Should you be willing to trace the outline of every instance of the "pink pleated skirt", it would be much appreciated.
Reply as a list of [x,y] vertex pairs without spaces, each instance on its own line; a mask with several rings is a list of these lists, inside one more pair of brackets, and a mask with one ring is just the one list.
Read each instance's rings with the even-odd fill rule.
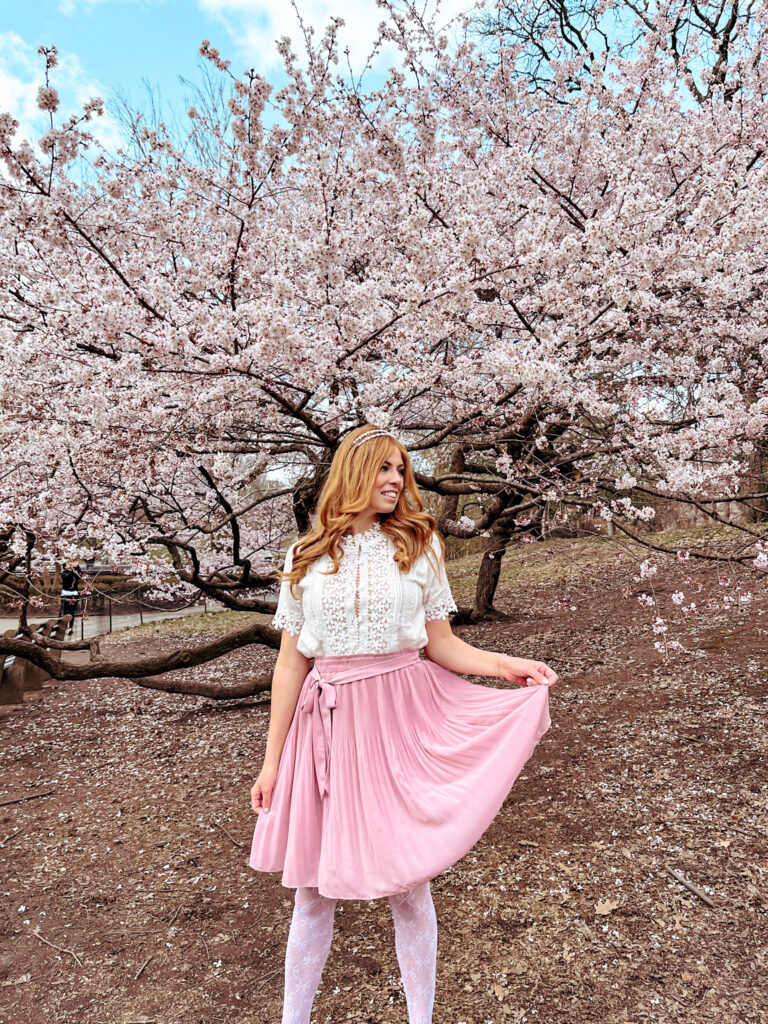
[[400,892],[433,878],[463,857],[490,825],[540,738],[551,726],[547,685],[504,689],[472,683],[410,649],[386,654],[318,657],[304,680],[282,752],[269,811],[258,814],[248,865],[256,871],[280,872],[285,887],[313,886],[329,898],[369,900]]

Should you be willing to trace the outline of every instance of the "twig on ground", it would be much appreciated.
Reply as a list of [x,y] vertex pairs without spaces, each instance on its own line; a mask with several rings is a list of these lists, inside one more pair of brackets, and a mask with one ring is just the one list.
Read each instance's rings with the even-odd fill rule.
[[146,958],[142,965],[134,976],[134,980],[137,980],[143,972],[149,963],[153,959],[153,955],[149,954]]
[[45,791],[37,793],[32,793],[19,797],[6,800],[0,801],[0,806],[5,806],[45,796],[55,792],[55,789],[50,789]]
[[233,837],[229,832],[223,825],[218,822],[214,820],[213,824],[221,829],[228,836],[235,846],[239,848],[243,848],[243,843]]
[[270,980],[277,975],[283,972],[284,968],[280,967],[271,973],[260,979],[254,985],[262,986],[266,982]]
[[678,871],[667,864],[664,865],[667,872],[697,896],[710,907],[714,908],[715,904],[701,889],[687,879]]
[[169,928],[172,926],[180,912],[183,908],[184,904],[179,904],[169,922],[168,923]]
[[81,968],[83,966],[82,962],[77,955],[71,950],[56,944],[43,937],[40,933],[38,927],[34,927],[33,932],[42,942],[59,951],[73,956],[73,957]]

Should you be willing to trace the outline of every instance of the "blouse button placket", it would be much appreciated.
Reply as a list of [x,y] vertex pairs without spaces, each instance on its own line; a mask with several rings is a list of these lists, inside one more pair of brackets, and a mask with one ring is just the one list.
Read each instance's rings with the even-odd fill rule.
[[356,633],[359,646],[360,632],[360,620],[359,609],[360,587],[361,563],[361,547],[359,543],[356,546],[356,563],[355,584],[354,607]]
[[386,651],[390,640],[389,621],[391,614],[391,597],[387,585],[387,577],[391,555],[387,541],[377,522],[372,528],[355,535],[346,535],[342,540],[344,554],[338,575],[325,585],[323,601],[325,623],[333,653],[344,654],[357,652],[378,653]]

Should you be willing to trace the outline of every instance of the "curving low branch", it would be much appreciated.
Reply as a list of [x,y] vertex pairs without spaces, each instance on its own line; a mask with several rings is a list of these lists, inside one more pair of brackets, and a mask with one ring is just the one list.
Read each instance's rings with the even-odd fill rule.
[[[60,680],[80,680],[110,677],[141,679],[161,673],[192,667],[205,663],[237,649],[256,643],[275,649],[280,647],[281,631],[259,623],[255,623],[194,648],[183,648],[137,660],[128,660],[101,658],[86,664],[79,665],[62,662],[57,655],[50,653],[37,643],[8,637],[0,637],[0,654],[11,654],[24,659],[45,670],[52,678]],[[170,692],[190,692],[163,686]],[[199,692],[203,692],[203,683]]]
[[161,676],[151,676],[136,680],[138,686],[168,693],[200,696],[214,700],[229,700],[247,698],[272,688],[272,672],[262,674],[257,679],[231,683],[199,682],[167,679]]

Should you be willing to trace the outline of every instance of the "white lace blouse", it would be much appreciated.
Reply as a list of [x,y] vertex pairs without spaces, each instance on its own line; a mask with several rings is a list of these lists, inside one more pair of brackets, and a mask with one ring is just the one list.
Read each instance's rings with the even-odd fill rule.
[[[449,585],[436,533],[430,541],[440,570],[437,574],[425,552],[416,560],[408,573],[402,573],[394,560],[394,545],[376,520],[372,527],[360,533],[342,537],[343,554],[337,574],[321,575],[333,566],[330,556],[325,553],[312,564],[304,578],[294,588],[298,598],[292,597],[288,581],[282,581],[273,625],[299,637],[296,648],[307,657],[384,653],[424,647],[428,641],[425,626],[427,620],[445,618],[457,609]],[[288,550],[283,571],[291,571],[295,542]]]

